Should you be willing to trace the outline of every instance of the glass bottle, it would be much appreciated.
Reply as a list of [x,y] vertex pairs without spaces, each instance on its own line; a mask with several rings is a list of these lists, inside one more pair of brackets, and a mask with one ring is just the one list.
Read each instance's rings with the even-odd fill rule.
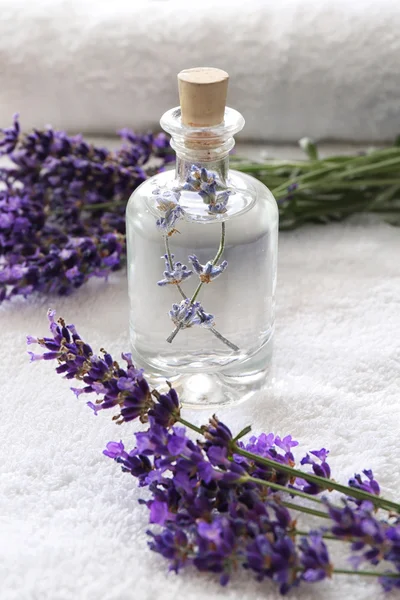
[[[221,405],[245,400],[264,385],[270,364],[273,336],[277,259],[278,215],[276,202],[267,187],[249,175],[229,169],[229,153],[234,145],[233,135],[244,127],[244,119],[235,109],[225,107],[224,92],[217,94],[221,70],[213,69],[208,82],[199,92],[204,92],[206,110],[198,106],[196,122],[187,125],[191,99],[180,88],[181,106],[168,111],[161,117],[161,127],[172,136],[171,145],[176,153],[176,168],[148,179],[134,191],[126,208],[131,350],[135,364],[144,368],[148,378],[159,391],[167,389],[168,381],[176,388],[184,404],[192,406]],[[217,114],[210,118],[210,102]],[[215,89],[213,93],[209,81],[211,76]],[[190,81],[186,86],[193,91]]]

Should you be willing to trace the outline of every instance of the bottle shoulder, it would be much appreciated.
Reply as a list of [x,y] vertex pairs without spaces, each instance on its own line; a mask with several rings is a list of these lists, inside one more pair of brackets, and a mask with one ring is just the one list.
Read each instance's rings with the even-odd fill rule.
[[203,222],[216,221],[227,221],[249,211],[260,213],[265,210],[272,214],[278,215],[278,208],[273,194],[265,184],[248,174],[231,169],[227,181],[227,185],[231,193],[225,212],[218,214],[210,214],[200,195],[182,190],[175,178],[175,173],[172,169],[152,176],[136,188],[129,199],[127,206],[127,214],[146,208],[156,217],[160,216],[157,194],[159,190],[169,193],[178,193],[180,205],[189,219]]
[[257,179],[253,176],[249,174],[238,171],[234,169],[230,169],[230,177],[233,176],[235,181],[239,181],[248,182],[248,185],[252,185],[256,192],[257,196],[257,202],[264,202],[266,201],[277,208],[277,203],[274,196],[271,191],[264,183]]

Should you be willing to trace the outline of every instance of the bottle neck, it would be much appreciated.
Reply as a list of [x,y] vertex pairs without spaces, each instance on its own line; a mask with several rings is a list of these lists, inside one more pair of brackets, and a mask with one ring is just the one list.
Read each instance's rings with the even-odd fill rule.
[[235,144],[233,136],[244,127],[244,118],[236,110],[226,107],[223,121],[218,125],[207,127],[193,127],[182,124],[180,106],[165,112],[161,119],[161,127],[172,135],[171,146],[175,151],[177,156],[176,165],[176,177],[180,185],[184,184],[188,177],[192,165],[214,172],[220,186],[225,186],[228,178],[229,166],[229,154]]
[[219,145],[215,145],[215,140],[211,146],[198,140],[194,141],[189,139],[176,141],[173,137],[170,144],[176,153],[176,166],[175,177],[181,186],[189,179],[191,169],[194,165],[200,168],[204,168],[214,173],[217,179],[222,186],[227,185],[229,169],[229,152],[234,146],[234,139],[230,138],[224,141]]
[[205,168],[209,171],[211,171],[215,174],[217,179],[223,186],[227,185],[229,166],[229,155],[222,158],[220,157],[213,160],[205,160],[199,159],[198,155],[190,155],[190,153],[184,154],[177,153],[176,158],[176,162],[175,177],[181,186],[186,182],[190,175],[191,168],[195,165],[200,168]]

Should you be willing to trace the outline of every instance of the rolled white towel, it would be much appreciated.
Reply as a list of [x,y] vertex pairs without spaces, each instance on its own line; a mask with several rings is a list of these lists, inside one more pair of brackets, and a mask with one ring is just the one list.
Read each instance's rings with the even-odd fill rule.
[[178,103],[176,75],[182,68],[203,65],[223,68],[231,74],[228,102],[243,113],[248,122],[243,135],[249,139],[291,141],[306,135],[319,139],[384,140],[393,138],[400,130],[398,89],[400,84],[399,55],[400,4],[395,0],[326,0],[205,1],[196,4],[177,0],[0,0],[0,126],[7,125],[13,112],[20,111],[24,128],[46,124],[72,131],[109,134],[126,125],[141,130],[157,127],[160,114]]

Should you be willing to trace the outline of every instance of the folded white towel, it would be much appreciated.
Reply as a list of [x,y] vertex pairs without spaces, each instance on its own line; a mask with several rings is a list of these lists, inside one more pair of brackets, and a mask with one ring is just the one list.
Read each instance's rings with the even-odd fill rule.
[[21,112],[23,125],[41,127],[45,122],[68,130],[108,134],[125,125],[141,129],[156,127],[161,113],[178,103],[176,75],[182,68],[203,65],[225,68],[231,75],[229,103],[243,113],[247,121],[245,136],[252,139],[296,140],[305,135],[320,138],[371,140],[391,139],[400,131],[398,90],[400,83],[398,64],[400,42],[400,4],[395,0],[270,0],[261,1],[207,0],[195,4],[182,0],[17,0],[0,0],[0,125],[5,126],[16,109]]

